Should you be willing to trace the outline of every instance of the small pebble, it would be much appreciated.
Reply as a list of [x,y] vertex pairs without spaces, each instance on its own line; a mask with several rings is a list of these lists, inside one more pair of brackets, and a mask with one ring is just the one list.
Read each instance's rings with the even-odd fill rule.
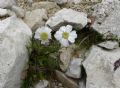
[[7,9],[1,9],[0,7],[0,15],[1,17],[7,15],[8,13]]
[[62,83],[59,83],[58,86],[61,87],[62,87]]
[[58,88],[58,86],[54,86],[54,88]]

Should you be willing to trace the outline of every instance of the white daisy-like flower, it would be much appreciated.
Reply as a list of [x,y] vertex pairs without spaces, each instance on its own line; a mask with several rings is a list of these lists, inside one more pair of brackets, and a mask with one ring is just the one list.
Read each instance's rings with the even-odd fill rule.
[[77,36],[76,31],[72,31],[72,26],[70,25],[66,25],[68,26],[63,26],[56,32],[54,36],[61,44],[61,45],[66,47],[69,46],[70,43],[74,43],[76,38],[77,38]]
[[41,40],[41,44],[48,44],[50,39],[51,39],[51,32],[52,30],[50,28],[46,27],[43,27],[39,28],[36,30],[34,38],[40,40]]

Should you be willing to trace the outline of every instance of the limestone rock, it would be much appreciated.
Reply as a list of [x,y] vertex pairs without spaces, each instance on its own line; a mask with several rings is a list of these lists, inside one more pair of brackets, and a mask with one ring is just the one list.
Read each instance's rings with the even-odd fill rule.
[[7,9],[1,9],[0,7],[0,17],[2,17],[8,15],[8,13]]
[[[119,31],[120,27],[120,21],[119,23],[120,19],[120,16],[119,18],[120,12],[119,13],[120,8],[119,5],[120,7],[120,2],[116,0],[108,0],[105,2],[101,4],[103,5],[97,6],[98,9],[95,13],[98,19],[97,18],[94,24],[93,23],[93,28],[98,32],[101,34],[103,34],[105,39],[113,39],[118,38],[119,40],[120,36],[120,29]],[[107,2],[108,1],[110,2]]]
[[9,17],[1,21],[0,22],[0,88],[20,88],[21,84],[22,73],[25,68],[26,65],[28,60],[28,52],[26,47],[28,44],[29,40],[32,36],[31,30],[29,28],[22,20],[17,18],[14,16],[10,17]]
[[11,10],[8,9],[7,12],[8,10],[8,14],[9,18],[11,16],[17,16],[15,12]]
[[11,7],[12,11],[14,11],[18,17],[19,17],[23,18],[25,15],[25,11],[20,7],[14,5],[14,6]]
[[33,30],[41,26],[40,25],[42,26],[44,24],[44,20],[47,20],[48,19],[46,10],[44,9],[35,9],[37,10],[28,11],[26,12],[24,20],[27,25]]
[[60,67],[62,71],[66,71],[69,65],[70,61],[72,57],[73,50],[70,46],[69,48],[62,48],[60,51],[60,58],[61,64],[60,62]]
[[115,9],[109,16],[109,18],[108,16],[104,22],[101,23],[103,24],[96,24],[96,22],[93,26],[96,31],[102,34],[104,34],[104,37],[108,39],[112,38],[116,38],[116,37],[120,38],[119,27],[120,29],[120,21],[119,23],[120,19],[119,17],[120,13],[118,12],[120,9],[119,7],[119,9]]
[[67,76],[74,78],[80,78],[81,76],[81,65],[82,59],[80,58],[73,58],[71,61],[71,62],[66,73]]
[[46,88],[48,86],[49,82],[46,80],[40,80],[40,82],[34,86],[36,87],[34,88]]
[[114,41],[107,41],[103,42],[97,45],[103,48],[111,50],[114,49],[119,48],[119,46],[118,42]]
[[66,24],[70,24],[75,28],[79,28],[80,29],[86,26],[87,22],[87,15],[86,14],[82,12],[78,12],[71,9],[69,9],[63,8],[63,9],[59,11],[56,13],[55,14],[53,17],[49,18],[49,19],[46,23],[46,25],[50,26],[52,29],[57,30],[59,30],[57,29],[64,25]]
[[[96,46],[92,46],[92,49],[91,47],[90,52],[88,56],[84,62],[83,61],[83,65],[86,71],[87,75],[87,77],[86,88],[120,88],[119,81],[120,83],[120,79],[119,78],[120,76],[119,71],[120,73],[120,69],[119,67],[115,70],[114,71],[116,60],[117,62],[120,58],[120,47],[119,49],[111,50],[113,51],[108,51]],[[118,64],[120,64],[119,62]]]
[[54,1],[58,4],[63,4],[67,3],[67,0],[56,0]]
[[9,9],[4,9],[0,8],[0,20],[2,20],[6,18],[6,17],[15,16],[16,16],[15,12],[14,12]]
[[118,3],[120,2],[117,0],[102,0],[102,2],[97,4],[98,5],[93,6],[93,10],[94,10],[92,15],[96,16],[97,18],[96,22],[100,24],[101,23],[105,20],[107,16],[109,16],[114,9],[118,6],[120,5]]
[[57,11],[61,9],[60,8],[55,2],[44,1],[40,1],[40,2],[33,3],[32,8],[33,10],[37,9],[41,9],[42,8],[46,10],[48,14],[49,18],[50,17]]
[[78,4],[82,2],[82,0],[68,0],[68,3],[71,3],[69,2],[76,4]]
[[65,74],[57,70],[56,73],[57,79],[64,85],[69,88],[79,88],[76,82],[69,78],[65,75],[63,75]]
[[62,4],[69,3],[79,4],[82,0],[55,0],[57,4],[61,4],[60,5]]
[[28,5],[31,7],[32,7],[33,1],[34,0],[27,0]]
[[11,6],[16,5],[16,0],[0,0],[0,8],[10,8]]

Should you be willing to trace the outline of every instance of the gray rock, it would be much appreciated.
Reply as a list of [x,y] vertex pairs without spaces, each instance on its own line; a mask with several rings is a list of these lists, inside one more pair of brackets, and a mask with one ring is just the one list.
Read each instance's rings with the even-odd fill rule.
[[67,3],[68,0],[56,0],[54,1],[58,4],[63,4]]
[[[118,65],[118,67],[115,71],[114,69],[116,68],[115,64],[117,60],[118,61],[120,58],[120,48],[118,49],[117,49],[110,51],[103,50],[102,48],[96,46],[92,46],[92,49],[91,47],[90,52],[88,56],[84,62],[83,61],[83,65],[86,71],[87,75],[87,77],[86,88],[120,88],[119,81],[120,83],[120,78],[119,80],[120,75],[120,73],[119,75],[120,69]],[[116,63],[119,64],[120,64],[120,63]]]
[[73,58],[71,61],[71,62],[66,73],[67,76],[74,78],[80,78],[81,76],[81,69],[82,59],[80,58]]
[[60,8],[55,2],[45,1],[39,1],[41,2],[37,2],[33,3],[32,8],[33,10],[37,9],[41,9],[42,8],[46,10],[48,14],[49,17],[53,16],[56,11],[60,10]]
[[30,41],[29,40],[32,36],[31,30],[29,28],[22,20],[17,18],[14,16],[7,18],[4,20],[0,21],[0,88],[20,88],[22,79],[22,74],[27,64],[28,60],[28,52],[26,47]]
[[11,8],[11,6],[16,5],[16,0],[0,0],[0,8]]
[[93,8],[94,10],[92,15],[96,16],[97,18],[96,22],[101,23],[105,20],[107,16],[109,16],[112,11],[117,7],[119,2],[117,1],[119,0],[102,0],[102,2],[97,4],[98,5],[93,6]]
[[17,16],[16,13],[8,9],[8,11],[7,9],[9,17],[12,16]]
[[55,0],[57,4],[61,4],[60,5],[62,4],[69,3],[79,4],[82,0]]
[[34,88],[46,88],[48,86],[49,82],[46,80],[40,80],[40,82],[34,86],[36,87]]
[[62,48],[60,51],[60,62],[61,60],[60,66],[61,70],[65,72],[67,69],[69,65],[70,61],[72,57],[72,55],[73,51],[74,53],[73,48],[69,47],[67,48]]
[[32,7],[33,1],[34,0],[27,0],[28,5],[31,7]]
[[49,19],[46,23],[46,25],[50,26],[52,29],[57,30],[62,26],[67,24],[71,24],[74,28],[81,29],[84,27],[85,27],[85,26],[87,23],[87,15],[86,14],[82,12],[78,12],[71,9],[69,9],[63,8],[63,9],[59,11],[56,13],[55,14],[53,17],[49,18]]
[[8,15],[8,13],[7,9],[4,9],[0,8],[0,17],[2,17]]
[[19,17],[23,18],[25,15],[25,11],[20,7],[14,5],[14,6],[11,7],[12,11],[14,11],[18,17]]
[[83,0],[68,0],[68,3],[80,4],[82,1]]
[[[119,9],[120,11],[120,6],[119,1],[115,0],[117,1],[113,0],[110,0],[110,1],[108,0],[105,2],[101,4],[100,4],[99,8],[95,13],[97,17],[98,18],[100,19],[97,19],[93,25],[93,28],[98,32],[101,34],[103,34],[105,39],[108,38],[106,39],[110,39],[113,38],[111,39],[117,38],[119,39],[120,38],[120,34],[119,27],[120,29],[120,24],[119,20],[120,22],[120,18],[119,16],[120,14]],[[108,1],[109,1],[110,2],[106,2]]]
[[76,82],[69,78],[65,75],[63,75],[65,74],[57,70],[56,73],[57,79],[64,85],[69,88],[79,88]]
[[108,49],[110,50],[119,48],[119,46],[118,42],[114,41],[107,41],[103,42],[97,45],[103,48]]
[[59,83],[58,86],[61,87],[62,87],[62,83]]
[[4,9],[0,8],[0,20],[2,20],[6,18],[6,17],[15,16],[16,16],[15,12],[14,12],[9,9]]
[[26,12],[24,20],[27,25],[33,30],[41,26],[42,25],[44,25],[44,20],[47,20],[48,19],[46,10],[44,9],[35,9],[37,10],[28,11]]

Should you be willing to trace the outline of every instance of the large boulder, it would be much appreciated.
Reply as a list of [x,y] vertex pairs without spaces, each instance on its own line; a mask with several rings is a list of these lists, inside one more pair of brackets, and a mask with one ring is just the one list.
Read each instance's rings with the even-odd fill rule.
[[28,53],[27,48],[26,48],[28,43],[32,35],[31,31],[27,25],[20,19],[19,19],[15,16],[11,16],[13,17],[9,17],[1,21],[0,22],[0,88],[20,88],[22,75],[24,73],[22,73],[25,68],[26,65],[28,60]]
[[86,71],[87,77],[86,84],[86,88],[120,88],[119,82],[120,84],[120,67],[119,69],[120,63],[120,48],[112,50],[112,51],[105,50],[101,48],[94,45],[93,45],[91,49],[90,48],[90,52],[86,59],[83,63],[83,65]]
[[119,12],[120,8],[120,1],[116,0],[104,0],[103,2],[97,5],[93,14],[93,16],[94,14],[97,18],[94,24],[93,23],[93,28],[98,32],[101,34],[103,34],[105,39],[108,38],[106,39],[111,39],[111,38],[113,39],[118,38],[119,40],[120,36],[120,19],[119,14],[120,16],[120,10]]
[[93,11],[92,15],[96,16],[97,18],[96,22],[101,23],[104,21],[107,16],[109,16],[112,11],[118,6],[118,2],[120,1],[116,0],[102,0],[101,3],[99,3],[92,7]]
[[0,8],[11,8],[11,6],[16,5],[16,0],[0,0]]
[[62,26],[64,25],[71,24],[74,28],[81,29],[86,26],[87,22],[87,14],[86,14],[82,12],[78,12],[71,9],[69,9],[63,8],[63,9],[57,12],[57,14],[56,12],[54,16],[49,19],[46,23],[46,25],[47,25],[53,29],[56,30]]

